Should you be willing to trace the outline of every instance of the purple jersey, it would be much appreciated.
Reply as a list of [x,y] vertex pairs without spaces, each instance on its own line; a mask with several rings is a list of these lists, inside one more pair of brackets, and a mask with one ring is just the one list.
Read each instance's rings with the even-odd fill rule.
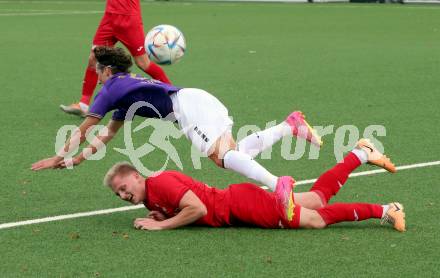
[[181,89],[156,80],[146,78],[130,73],[117,73],[110,77],[103,86],[96,96],[89,110],[88,116],[96,117],[102,119],[109,111],[116,110],[113,114],[112,120],[123,121],[127,112],[131,105],[139,101],[147,102],[156,109],[144,106],[136,110],[136,115],[148,118],[164,118],[173,111],[173,107],[170,95]]

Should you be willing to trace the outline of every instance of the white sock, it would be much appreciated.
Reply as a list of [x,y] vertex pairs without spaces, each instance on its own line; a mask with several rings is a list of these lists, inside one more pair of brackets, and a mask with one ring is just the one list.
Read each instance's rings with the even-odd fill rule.
[[259,154],[266,149],[270,147],[281,139],[285,136],[292,134],[291,127],[284,121],[277,125],[262,131],[256,132],[242,139],[238,144],[238,149],[239,151],[247,154],[253,158]]
[[382,205],[383,209],[382,218],[384,217],[389,208],[389,205]]
[[223,159],[224,167],[234,171],[249,178],[259,182],[269,187],[273,191],[275,191],[276,186],[278,178],[269,172],[262,166],[248,155],[244,153],[234,150],[229,150],[225,155]]
[[351,152],[357,156],[357,157],[361,162],[363,164],[367,163],[368,159],[368,155],[365,150],[354,148]]

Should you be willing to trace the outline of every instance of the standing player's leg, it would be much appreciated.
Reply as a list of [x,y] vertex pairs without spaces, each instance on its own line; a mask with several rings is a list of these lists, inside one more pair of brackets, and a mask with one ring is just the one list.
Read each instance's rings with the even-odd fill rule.
[[352,151],[340,162],[331,169],[321,175],[310,190],[311,192],[303,193],[296,199],[300,204],[300,205],[308,208],[315,209],[326,205],[331,198],[340,190],[347,180],[350,173],[354,171],[356,168],[365,163],[372,164],[385,169],[390,172],[394,173],[396,170],[394,165],[390,160],[390,159],[378,151],[370,141],[366,139],[361,139],[357,144],[356,148]]
[[171,84],[171,82],[162,68],[150,60],[149,59],[146,53],[143,54],[139,56],[134,56],[134,59],[137,66],[143,71],[149,75],[154,79],[161,81],[165,83]]
[[144,30],[141,16],[135,15],[119,15],[119,19],[120,25],[117,29],[116,35],[118,40],[127,47],[131,54],[134,58],[135,64],[143,71],[149,75],[154,79],[161,81],[165,83],[172,84],[164,71],[161,67],[149,60],[145,50],[144,44],[145,38]]
[[93,48],[97,46],[98,45],[94,45],[94,47],[93,47],[89,56],[88,63],[84,77],[83,81],[82,92],[82,96],[80,100],[80,105],[82,104],[87,105],[87,109],[91,101],[93,94],[98,82],[98,76],[96,72],[96,58],[93,51]]
[[251,134],[239,141],[238,144],[237,150],[248,154],[253,158],[266,149],[270,147],[284,137],[292,134],[297,137],[305,139],[315,145],[319,147],[322,145],[322,141],[320,137],[310,125],[306,122],[305,117],[300,111],[294,111],[283,122],[275,126],[262,131]]
[[96,58],[94,57],[93,48],[92,49],[89,56],[88,63],[83,79],[82,91],[82,95],[80,101],[67,106],[65,105],[60,105],[60,108],[65,112],[69,114],[77,115],[83,117],[87,114],[90,103],[92,97],[98,81],[98,76],[96,72]]
[[382,219],[382,223],[387,222],[393,225],[395,229],[401,232],[405,232],[405,214],[403,210],[403,206],[397,202],[385,205],[362,203],[337,203],[320,208],[316,210],[313,210],[305,208],[301,208],[299,224],[300,227],[309,228],[324,228],[330,225],[337,223],[349,221],[349,222],[360,221],[373,218]]
[[113,29],[111,23],[112,19],[112,15],[106,13],[101,20],[93,39],[93,46],[91,51],[89,55],[88,62],[84,75],[82,89],[82,95],[80,100],[78,103],[74,103],[70,105],[60,105],[60,107],[65,113],[77,115],[84,117],[88,111],[89,105],[98,81],[98,76],[96,72],[96,59],[93,52],[93,48],[97,46],[113,46],[116,44],[117,40],[113,34]]

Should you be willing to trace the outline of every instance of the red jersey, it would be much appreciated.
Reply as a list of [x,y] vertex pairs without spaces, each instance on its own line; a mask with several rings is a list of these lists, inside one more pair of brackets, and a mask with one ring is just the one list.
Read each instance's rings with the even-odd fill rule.
[[203,202],[207,209],[207,215],[195,222],[196,225],[205,225],[214,227],[236,225],[256,226],[266,228],[297,228],[299,224],[300,206],[294,206],[294,218],[291,222],[287,221],[283,207],[276,199],[275,194],[265,191],[258,186],[250,183],[234,184],[223,190],[211,187],[179,172],[175,171],[165,171],[157,176],[147,178],[145,183],[146,189],[146,200],[144,204],[150,211],[153,210],[160,211],[169,218],[174,216],[180,211],[179,204],[184,194],[190,190]]
[[216,227],[229,225],[229,212],[228,203],[229,195],[227,191],[211,187],[179,172],[175,171],[165,171],[157,176],[147,178],[145,183],[146,189],[146,200],[144,204],[150,211],[154,210],[162,212],[169,218],[174,216],[180,211],[179,206],[180,201],[185,193],[190,190],[203,202],[207,209],[207,215],[195,222],[196,225],[204,225]]
[[140,0],[107,0],[105,12],[109,13],[127,15],[141,15]]

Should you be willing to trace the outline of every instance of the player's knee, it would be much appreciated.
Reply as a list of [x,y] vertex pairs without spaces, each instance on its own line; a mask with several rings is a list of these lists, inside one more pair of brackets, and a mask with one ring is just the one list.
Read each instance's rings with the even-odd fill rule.
[[301,214],[300,223],[301,227],[307,228],[318,229],[322,229],[326,227],[327,226],[325,222],[319,213],[315,210],[305,210],[301,212]]
[[323,198],[319,192],[315,191],[310,191],[312,195],[312,197],[310,201],[311,202],[310,207],[312,209],[318,209],[324,207],[326,204]]
[[320,222],[318,219],[317,221],[313,221],[311,224],[311,228],[318,229],[322,229],[326,227],[327,226],[324,221],[320,220]]
[[310,221],[304,225],[305,228],[316,229],[322,229],[326,227],[326,226],[325,222],[315,221]]
[[232,137],[228,136],[222,136],[222,137],[218,139],[210,149],[208,153],[210,153],[209,156],[210,159],[215,162],[218,167],[224,168],[224,158],[227,153],[228,152],[236,149],[236,144]]
[[225,158],[229,151],[233,151],[235,150],[235,146],[231,145],[230,147],[225,149],[220,152],[219,151],[216,155],[217,159],[218,160],[217,165],[222,168],[225,168]]
[[324,220],[319,213],[316,212],[313,216],[311,220],[311,222],[312,228],[317,229],[322,229],[326,227],[327,226]]
[[224,168],[223,159],[219,158],[217,153],[210,155],[209,157],[218,167],[223,168]]
[[318,209],[324,207],[324,205],[321,199],[317,199],[319,200],[314,200],[312,205],[312,209]]

